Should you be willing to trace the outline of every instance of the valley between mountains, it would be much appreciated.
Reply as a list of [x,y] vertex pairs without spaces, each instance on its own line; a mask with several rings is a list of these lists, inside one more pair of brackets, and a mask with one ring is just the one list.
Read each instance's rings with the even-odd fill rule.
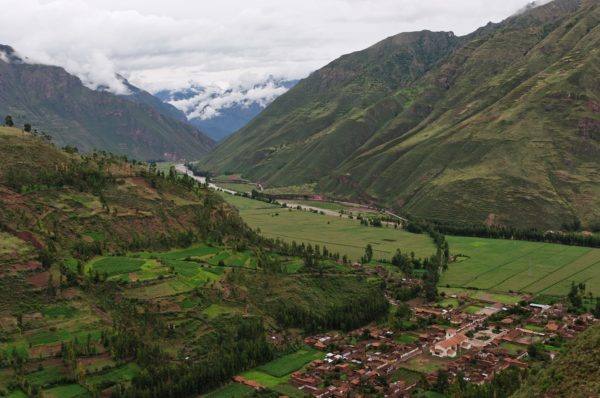
[[[345,398],[378,397],[448,398],[599,397],[600,385],[600,3],[596,0],[558,0],[531,4],[499,23],[490,23],[465,36],[427,30],[395,34],[367,48],[339,57],[302,80],[268,77],[260,83],[218,86],[196,84],[151,93],[117,74],[122,91],[106,86],[95,87],[61,67],[35,63],[8,45],[0,47],[0,245],[0,397],[21,398],[171,397],[248,398]],[[229,42],[225,58],[202,61],[213,68],[230,69],[243,59]],[[128,59],[135,63],[157,58],[172,78],[180,68],[164,66],[178,54],[174,51]],[[166,39],[172,14],[151,19]],[[131,34],[153,38],[131,19]],[[268,15],[258,8],[251,14],[264,24]],[[142,18],[145,14],[132,8],[126,15]],[[176,46],[190,46],[186,36]]]

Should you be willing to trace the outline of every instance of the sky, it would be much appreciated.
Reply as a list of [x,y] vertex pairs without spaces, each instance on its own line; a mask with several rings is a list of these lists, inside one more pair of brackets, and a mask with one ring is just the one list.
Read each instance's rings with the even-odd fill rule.
[[32,62],[59,65],[79,77],[88,87],[107,86],[117,94],[126,90],[114,74],[119,73],[136,85],[151,92],[182,89],[192,84],[221,87],[249,87],[269,76],[288,79],[302,78],[343,54],[365,48],[387,37],[401,32],[420,30],[451,31],[462,36],[491,21],[498,22],[522,9],[531,0],[217,0],[2,0],[3,11],[0,15],[0,44],[12,45],[18,53]]

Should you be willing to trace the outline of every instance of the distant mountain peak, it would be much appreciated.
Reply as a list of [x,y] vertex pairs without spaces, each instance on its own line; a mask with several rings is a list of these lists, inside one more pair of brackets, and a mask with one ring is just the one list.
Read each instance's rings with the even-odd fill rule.
[[294,80],[289,80],[269,76],[263,80],[249,84],[241,84],[233,86],[203,85],[194,82],[187,88],[183,90],[165,90],[157,93],[156,96],[184,113],[188,120],[194,125],[199,128],[216,141],[222,139],[241,128],[251,120],[275,99],[286,92],[298,82]]
[[5,45],[0,44],[0,60],[5,62],[8,63],[19,64],[24,62],[23,60],[16,52],[11,46]]

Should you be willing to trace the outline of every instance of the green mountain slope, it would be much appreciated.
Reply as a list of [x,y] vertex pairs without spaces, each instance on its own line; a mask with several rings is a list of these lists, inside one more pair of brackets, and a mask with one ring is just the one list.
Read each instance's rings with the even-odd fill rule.
[[9,46],[0,46],[0,73],[0,115],[10,114],[17,124],[31,123],[34,127],[50,134],[59,145],[71,144],[84,151],[99,149],[130,156],[137,159],[150,160],[196,158],[211,149],[214,142],[192,126],[174,117],[163,109],[157,109],[151,95],[135,87],[130,97],[121,97],[108,92],[94,91],[84,86],[79,79],[58,67],[23,63]]
[[524,386],[514,394],[512,398],[543,397],[596,397],[600,391],[600,366],[598,366],[598,358],[600,358],[600,325],[595,325],[584,332],[571,342],[565,352],[560,354],[552,363],[538,374],[535,374],[528,378]]
[[398,35],[363,51],[345,56],[316,72],[278,99],[248,126],[226,141],[200,163],[203,167],[219,171],[240,171],[251,178],[272,186],[283,186],[316,181],[321,192],[337,196],[375,202],[427,218],[555,228],[578,217],[586,224],[600,219],[600,84],[599,75],[600,7],[597,1],[558,0],[512,17],[499,24],[490,24],[468,36],[457,38],[450,34],[425,32]]

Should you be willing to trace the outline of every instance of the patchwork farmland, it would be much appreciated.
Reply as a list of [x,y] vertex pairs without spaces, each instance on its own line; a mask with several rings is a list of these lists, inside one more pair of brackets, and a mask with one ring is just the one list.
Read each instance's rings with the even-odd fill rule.
[[572,283],[585,283],[588,291],[596,295],[600,294],[600,250],[589,248],[546,243],[448,236],[452,253],[464,255],[456,263],[452,263],[443,275],[440,282],[442,286],[472,288],[494,292],[520,292],[538,295],[566,295]]
[[[443,273],[440,283],[443,288],[464,288],[481,290],[493,294],[516,292],[550,296],[567,294],[572,282],[586,284],[587,291],[600,296],[600,249],[537,242],[448,236],[452,254],[459,255],[457,262],[451,264],[448,270]],[[417,256],[427,257],[433,253],[433,244],[427,235],[414,234],[389,227],[378,228],[363,226],[356,220],[344,219],[291,209],[238,196],[223,195],[225,199],[238,208],[242,217],[252,228],[258,228],[265,236],[284,240],[324,245],[330,249],[348,255],[350,259],[357,260],[363,253],[367,242],[373,246],[376,259],[390,259],[397,248],[405,252],[414,251]]]

